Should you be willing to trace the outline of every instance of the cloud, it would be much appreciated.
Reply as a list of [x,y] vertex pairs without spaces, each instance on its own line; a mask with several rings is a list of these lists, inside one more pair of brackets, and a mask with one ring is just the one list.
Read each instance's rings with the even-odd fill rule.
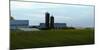
[[19,9],[17,8],[21,9],[19,8],[30,9],[45,9],[52,8],[63,7],[63,5],[59,4],[55,4],[45,3],[41,3],[29,2],[21,2],[15,1],[11,1],[11,8],[14,9],[14,8]]
[[28,9],[32,7],[33,6],[32,3],[26,2],[28,3],[24,2],[21,2],[11,1],[11,8],[17,8],[15,9],[20,8],[28,8]]
[[70,17],[63,16],[57,15],[53,16],[59,20],[72,20],[72,18]]

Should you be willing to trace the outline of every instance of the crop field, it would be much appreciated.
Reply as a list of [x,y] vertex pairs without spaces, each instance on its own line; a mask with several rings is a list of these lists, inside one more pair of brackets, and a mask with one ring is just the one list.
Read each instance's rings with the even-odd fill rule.
[[10,45],[11,47],[9,48],[14,49],[21,49],[30,48],[34,48],[49,47],[64,46],[80,45],[90,44],[94,44],[94,30],[92,29],[70,29],[68,30],[48,30],[34,31],[11,31],[10,34]]

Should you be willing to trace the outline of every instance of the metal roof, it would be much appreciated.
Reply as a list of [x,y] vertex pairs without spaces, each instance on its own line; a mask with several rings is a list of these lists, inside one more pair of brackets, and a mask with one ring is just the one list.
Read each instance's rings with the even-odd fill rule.
[[27,20],[10,20],[10,25],[28,25],[29,23],[29,21]]
[[[67,26],[66,23],[54,23],[54,27],[66,27]],[[40,27],[45,28],[45,23],[40,23]]]

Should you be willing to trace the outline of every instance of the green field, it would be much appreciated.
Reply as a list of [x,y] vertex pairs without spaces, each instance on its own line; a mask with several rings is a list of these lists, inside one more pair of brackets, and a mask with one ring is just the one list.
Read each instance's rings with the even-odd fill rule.
[[92,29],[86,29],[82,30],[76,29],[71,30],[72,29],[68,30],[48,30],[34,31],[30,32],[18,31],[11,31],[10,40],[11,44],[10,42],[11,49],[20,49],[25,48],[23,49],[28,48],[35,48],[46,47],[61,46],[77,45],[90,44],[94,44],[94,30]]

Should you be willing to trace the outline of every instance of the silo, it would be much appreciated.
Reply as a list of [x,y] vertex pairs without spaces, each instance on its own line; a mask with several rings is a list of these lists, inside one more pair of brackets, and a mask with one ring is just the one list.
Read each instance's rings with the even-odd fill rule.
[[50,28],[54,28],[54,18],[55,17],[51,16],[50,21]]
[[45,27],[48,28],[49,28],[49,19],[50,15],[47,11],[45,14]]

